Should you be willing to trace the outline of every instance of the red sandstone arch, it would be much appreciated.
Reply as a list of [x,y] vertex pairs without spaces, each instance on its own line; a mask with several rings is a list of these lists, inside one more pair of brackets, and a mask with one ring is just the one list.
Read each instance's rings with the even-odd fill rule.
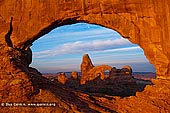
[[108,65],[98,65],[100,66],[95,66],[88,70],[86,70],[86,74],[85,75],[87,76],[83,77],[82,76],[81,83],[81,84],[85,84],[87,81],[91,81],[97,77],[99,76],[102,80],[106,78],[105,73],[103,73],[107,70],[111,71],[112,67]]
[[[105,0],[101,1],[79,0],[71,0],[69,1],[57,0],[43,1],[45,0],[35,1],[34,0],[24,1],[9,0],[7,1],[4,0],[0,2],[0,38],[1,52],[3,48],[4,57],[8,49],[5,49],[6,47],[11,46],[18,49],[27,49],[32,43],[34,41],[50,31],[55,28],[59,26],[80,22],[84,22],[96,24],[115,30],[121,34],[124,38],[128,38],[131,42],[139,45],[143,49],[146,56],[156,69],[157,76],[164,78],[169,78],[170,72],[170,52],[167,50],[170,48],[169,41],[170,43],[169,32],[169,17],[168,12],[169,4],[168,0],[166,0],[163,2],[158,0],[154,1],[144,1],[146,2],[138,1],[127,1]],[[162,8],[157,8],[160,6]],[[0,66],[3,68],[3,65]],[[164,17],[164,19],[160,18]]]
[[105,73],[106,70],[110,70],[109,71],[113,68],[111,66],[105,65],[98,65],[100,66],[96,66],[92,68],[89,72],[89,75],[92,75],[94,78],[93,79],[97,77],[99,73],[101,75],[99,75],[101,79],[103,80],[105,77],[104,71]]
[[[145,91],[136,95],[137,96],[124,99],[115,98],[110,101],[106,107],[102,104],[106,100],[98,97],[100,101],[94,98],[89,101],[85,105],[80,99],[87,101],[90,98],[79,95],[78,103],[74,98],[76,94],[69,93],[58,86],[56,93],[59,99],[54,96],[53,93],[43,90],[39,96],[34,99],[42,100],[50,98],[51,101],[56,101],[60,103],[59,107],[53,108],[60,113],[63,109],[64,112],[71,111],[79,112],[80,108],[83,112],[91,112],[100,111],[105,112],[106,110],[122,112],[156,112],[154,113],[163,112],[169,112],[169,89],[170,83],[168,79],[170,78],[170,50],[169,52],[170,44],[170,20],[169,22],[170,14],[170,0],[160,1],[162,0],[121,0],[0,0],[0,61],[0,95],[1,101],[14,101],[23,102],[30,100],[30,96],[37,93],[40,89],[46,89],[53,84],[40,76],[31,76],[34,75],[39,75],[37,71],[27,67],[24,61],[23,53],[28,51],[29,46],[31,46],[32,42],[39,38],[53,29],[59,26],[81,22],[96,24],[115,30],[121,34],[124,38],[128,38],[131,42],[139,45],[144,51],[146,56],[156,69],[157,78],[164,78],[153,80],[154,86],[146,87]],[[12,109],[13,112],[25,111],[26,112],[30,111],[30,108],[20,107],[20,109]],[[7,108],[3,108],[7,112],[11,111]],[[12,78],[12,84],[7,84]],[[49,109],[44,109],[44,112],[49,112]],[[92,108],[86,109],[88,104]],[[16,82],[21,78],[21,82]],[[99,106],[94,105],[98,102]],[[35,73],[35,74],[29,72],[31,71]],[[83,105],[86,108],[82,108]]]

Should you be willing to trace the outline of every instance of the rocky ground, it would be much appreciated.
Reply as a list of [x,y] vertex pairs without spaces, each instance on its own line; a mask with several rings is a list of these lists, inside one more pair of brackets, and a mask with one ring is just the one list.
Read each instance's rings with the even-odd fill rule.
[[[114,96],[106,94],[105,95],[101,94],[102,95],[98,94],[87,93],[66,88],[60,83],[54,81],[50,81],[50,80],[42,76],[36,77],[38,76],[32,76],[36,85],[34,86],[39,86],[39,92],[38,92],[28,100],[24,102],[54,102],[56,103],[55,107],[5,107],[1,106],[0,109],[1,113],[13,112],[14,113],[23,112],[27,113],[32,112],[39,113],[43,112],[50,113],[61,113],[65,112],[74,113],[100,113],[98,112],[105,113],[112,113],[116,112],[121,113],[140,113],[144,112],[149,113],[161,113],[168,113],[170,110],[170,97],[169,93],[170,89],[170,81],[166,80],[158,80],[156,79],[152,80],[153,85],[147,85],[144,90],[145,91],[140,92],[136,92],[136,95],[131,96],[127,97]],[[21,89],[15,89],[15,92],[17,92]],[[2,97],[4,102],[8,102],[6,101],[8,100],[4,101],[4,99],[6,97]],[[10,101],[12,100],[11,98]]]
[[[81,85],[80,82],[80,75],[77,79],[70,77],[71,76],[67,75],[66,74],[67,78],[64,83],[60,78],[58,81],[57,76],[57,74],[51,74],[53,75],[49,76],[44,75],[44,76],[52,81],[57,83],[61,85],[61,87],[65,87],[65,88],[74,90],[86,93],[93,95],[102,95],[119,96],[124,97],[131,96],[136,94],[136,92],[140,92],[143,91],[147,84],[148,85],[153,85],[151,81],[152,80],[147,80],[136,78],[135,78],[132,76],[116,76],[111,78],[107,78],[103,80],[100,79],[100,77],[98,77],[95,79],[86,83],[87,84]],[[148,79],[147,77],[146,79]]]

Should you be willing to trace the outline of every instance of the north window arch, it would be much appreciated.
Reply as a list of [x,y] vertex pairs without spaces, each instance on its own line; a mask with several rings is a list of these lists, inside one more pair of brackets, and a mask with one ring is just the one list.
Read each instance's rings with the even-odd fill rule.
[[[156,68],[157,77],[162,79],[156,79],[154,87],[148,87],[146,90],[147,94],[143,93],[145,95],[138,95],[139,99],[134,98],[118,99],[116,104],[118,108],[112,108],[116,111],[120,112],[125,110],[130,112],[131,111],[141,111],[141,109],[147,112],[149,110],[142,106],[134,107],[134,104],[128,103],[131,101],[138,103],[143,102],[143,105],[151,106],[151,108],[155,108],[154,111],[158,111],[166,109],[168,110],[168,106],[166,102],[164,102],[166,106],[161,106],[159,100],[163,99],[166,100],[169,94],[166,90],[168,86],[167,84],[170,77],[170,60],[169,41],[170,41],[168,28],[169,24],[169,1],[167,0],[163,2],[159,0],[151,1],[136,1],[130,2],[126,1],[106,0],[98,1],[88,0],[74,0],[70,1],[66,0],[51,0],[49,1],[41,0],[38,1],[31,1],[11,2],[3,1],[0,8],[1,16],[0,20],[1,24],[1,45],[1,55],[0,59],[2,60],[0,67],[2,74],[6,73],[9,74],[17,73],[18,71],[14,70],[17,68],[29,75],[28,68],[23,65],[19,64],[22,63],[22,59],[15,61],[14,60],[14,64],[10,62],[9,57],[14,54],[18,58],[20,54],[10,53],[9,49],[16,50],[17,48],[17,53],[19,53],[29,47],[34,41],[42,36],[47,33],[54,28],[58,26],[69,24],[64,20],[71,20],[72,22],[79,21],[84,21],[88,23],[94,23],[108,27],[117,31],[123,36],[128,38],[132,42],[137,44],[144,50],[145,54],[149,60]],[[6,39],[10,39],[13,44],[13,48],[9,48],[6,44]],[[151,98],[146,102],[146,97],[150,96],[153,97],[154,92],[159,93],[156,98]],[[55,27],[51,28],[51,24],[55,23]],[[127,109],[130,105],[131,109],[127,110]],[[13,21],[11,21],[11,17],[13,17]],[[14,65],[19,61],[18,65]],[[22,96],[16,96],[19,97],[24,97]],[[12,30],[12,34],[10,33]],[[156,105],[157,107],[153,106]]]
[[[134,71],[148,71],[155,72],[154,67],[150,64],[148,62],[144,55],[143,50],[138,46],[134,44],[132,44],[126,39],[122,38],[120,34],[114,30],[110,29],[97,25],[85,23],[79,23],[75,24],[58,27],[53,30],[48,34],[45,35],[41,38],[36,41],[35,42],[31,48],[33,49],[33,64],[31,64],[31,66],[36,67],[42,72],[50,72],[71,71],[75,70],[80,71],[79,66],[80,65],[83,54],[88,52],[94,59],[93,59],[96,65],[105,64],[118,67],[119,68],[123,66],[124,65],[132,65]],[[64,68],[66,69],[60,67],[68,67],[68,69]],[[75,69],[73,68],[71,67],[75,67]]]
[[[117,67],[115,68],[120,69],[126,65],[130,65],[135,73],[139,74],[143,76],[152,73],[152,75],[155,71],[153,65],[150,64],[144,54],[142,49],[136,44],[132,44],[129,40],[124,38],[117,32],[111,29],[97,25],[85,23],[77,23],[75,24],[62,26],[54,29],[49,33],[40,38],[35,42],[31,48],[33,51],[33,62],[31,65],[39,70],[44,75],[49,75],[54,74],[54,76],[58,75],[57,73],[65,72],[67,76],[71,76],[71,72],[76,70],[77,72],[81,72],[80,67],[81,62],[83,54],[88,53],[91,57],[95,67],[91,73],[91,74],[95,74],[96,77],[98,73],[105,76],[101,76],[102,80],[107,79],[105,78],[112,79],[117,79],[116,77],[112,77],[108,78],[109,76],[109,71],[105,71],[110,69],[111,71],[111,67]],[[140,85],[140,89],[136,89],[136,91],[143,91],[144,87],[149,84],[142,82],[139,79],[136,85]],[[102,70],[102,66],[106,65],[110,66],[110,68],[103,70],[97,71],[98,65]],[[88,79],[88,84],[91,84],[90,81],[95,80],[93,77],[92,79]],[[135,95],[134,91],[131,95]],[[150,80],[149,85],[152,83]],[[136,76],[139,78],[142,76]],[[112,94],[107,92],[105,93]],[[123,96],[130,95],[128,94]],[[79,82],[81,83],[81,79]]]

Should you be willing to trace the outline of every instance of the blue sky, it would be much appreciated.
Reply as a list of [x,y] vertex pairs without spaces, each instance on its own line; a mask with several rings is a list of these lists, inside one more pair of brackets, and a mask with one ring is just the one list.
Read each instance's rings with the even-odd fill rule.
[[134,72],[153,72],[155,71],[153,65],[150,64],[144,55],[143,50],[137,45],[133,44],[126,39],[122,38],[116,31],[103,27],[96,25],[89,24],[83,23],[77,23],[79,24],[68,25],[56,28],[49,33],[40,38],[34,42],[32,47],[31,48],[33,52],[33,61],[31,65],[33,67],[37,68],[40,72],[47,73],[52,73],[70,71],[77,70],[75,71],[80,71],[80,66],[83,54],[89,54],[90,57],[94,65],[98,65],[105,64],[112,66],[117,66],[115,67],[120,68],[125,65],[130,65],[133,69]]

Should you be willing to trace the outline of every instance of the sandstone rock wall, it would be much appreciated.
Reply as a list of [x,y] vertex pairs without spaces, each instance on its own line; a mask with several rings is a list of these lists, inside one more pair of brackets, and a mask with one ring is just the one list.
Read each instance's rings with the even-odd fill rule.
[[[50,31],[56,27],[64,25],[69,24],[80,22],[84,22],[96,24],[110,28],[120,33],[124,38],[128,38],[131,42],[139,45],[144,51],[146,56],[149,60],[156,68],[157,76],[164,78],[169,78],[170,71],[169,60],[170,53],[168,50],[170,47],[169,43],[170,41],[169,34],[170,30],[169,26],[170,24],[169,20],[170,16],[169,13],[170,5],[170,1],[168,0],[161,1],[159,0],[141,1],[137,0],[132,1],[112,0],[104,0],[100,1],[90,0],[68,0],[70,1],[62,0],[51,0],[47,1],[41,0],[37,1],[33,0],[24,1],[20,0],[1,0],[0,3],[0,44],[0,48],[2,55],[1,60],[7,54],[6,52],[8,51],[6,47],[11,46],[20,50],[24,50],[28,48],[32,43],[34,41]],[[1,68],[6,66],[2,65],[1,64]]]
[[[49,97],[55,93],[55,97],[51,99],[51,101],[55,100],[59,103],[57,108],[61,108],[62,113],[65,108],[66,111],[94,112],[100,111],[105,112],[108,110],[112,112],[116,111],[121,112],[162,112],[170,112],[169,105],[169,92],[170,64],[170,50],[169,52],[170,44],[170,20],[169,22],[170,14],[170,0],[121,0],[0,0],[0,74],[0,97],[1,101],[30,101],[30,95],[39,90],[40,86],[44,86],[46,91],[52,84],[48,81],[44,82],[44,78],[37,77],[37,74],[32,74],[33,70],[29,70],[28,65],[31,60],[31,57],[26,64],[24,58],[30,55],[23,56],[23,52],[29,55],[28,49],[32,44],[36,40],[53,29],[59,26],[81,22],[96,24],[115,30],[120,33],[123,37],[128,39],[133,43],[138,44],[143,49],[146,56],[156,69],[157,78],[163,78],[154,81],[154,86],[147,87],[143,93],[139,93],[137,97],[133,97],[122,99],[113,99],[109,101],[105,98],[101,98],[93,97],[89,102],[90,96],[84,97],[86,94],[80,94],[79,97],[74,94],[70,93],[59,88],[55,88],[49,92]],[[19,108],[9,109],[4,107],[0,107],[1,112],[18,112]],[[39,99],[42,101],[43,94],[47,93],[39,94],[40,98],[35,96],[33,100]],[[37,111],[31,108],[28,108],[30,112]],[[26,108],[21,108],[20,111],[21,111]],[[43,109],[48,111],[47,109]]]

